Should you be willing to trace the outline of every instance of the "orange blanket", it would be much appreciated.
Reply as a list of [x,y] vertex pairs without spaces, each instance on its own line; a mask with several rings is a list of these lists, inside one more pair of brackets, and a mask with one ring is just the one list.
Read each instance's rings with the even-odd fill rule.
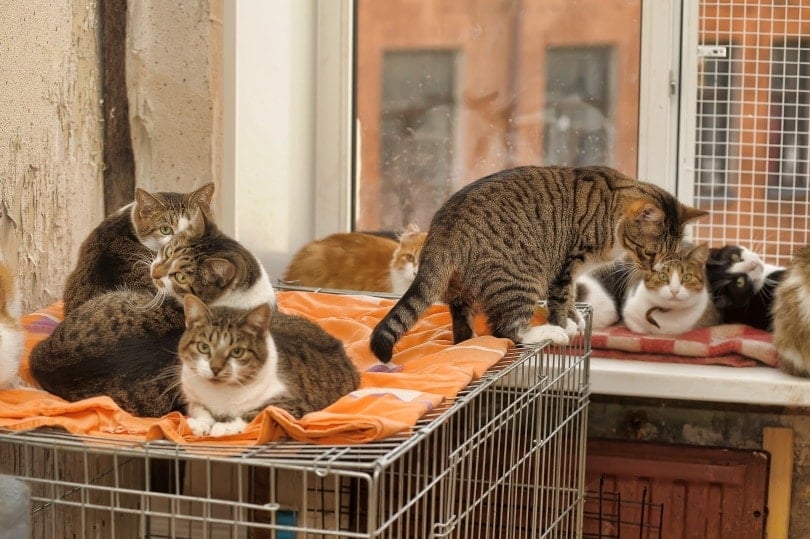
[[[449,315],[445,306],[432,306],[409,333],[397,344],[392,362],[386,365],[378,362],[367,346],[371,330],[393,305],[392,299],[281,290],[278,295],[279,308],[284,312],[309,318],[343,341],[348,354],[361,372],[361,388],[321,411],[313,412],[296,421],[282,409],[269,407],[250,423],[244,433],[219,438],[197,437],[191,433],[182,415],[175,412],[160,418],[136,417],[122,410],[109,397],[97,397],[71,403],[38,389],[23,389],[0,391],[0,427],[15,430],[25,430],[43,426],[60,426],[75,434],[111,437],[136,441],[166,439],[181,443],[201,442],[234,445],[261,444],[288,436],[294,440],[327,444],[358,443],[381,439],[408,429],[422,416],[444,400],[450,398],[503,357],[511,341],[484,335],[453,346]],[[21,370],[22,377],[31,384],[26,357],[36,343],[50,335],[62,317],[61,304],[57,303],[43,310],[24,316],[23,323],[26,332],[25,355]]]

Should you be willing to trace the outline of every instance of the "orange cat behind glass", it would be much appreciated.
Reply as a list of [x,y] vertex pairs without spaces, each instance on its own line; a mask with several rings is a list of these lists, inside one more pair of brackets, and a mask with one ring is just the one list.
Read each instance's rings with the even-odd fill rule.
[[411,224],[399,238],[399,242],[380,236],[355,232],[334,234],[307,244],[295,254],[286,271],[283,280],[290,284],[313,287],[402,294],[410,284],[416,274],[420,252],[426,236],[416,225]]

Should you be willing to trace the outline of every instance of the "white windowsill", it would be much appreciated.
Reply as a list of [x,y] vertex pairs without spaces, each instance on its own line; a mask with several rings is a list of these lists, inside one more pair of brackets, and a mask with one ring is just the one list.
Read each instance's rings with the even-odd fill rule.
[[763,405],[810,407],[810,379],[791,376],[771,367],[735,367],[662,363],[592,357],[590,370],[591,392],[597,394],[642,397],[662,399],[692,400]]

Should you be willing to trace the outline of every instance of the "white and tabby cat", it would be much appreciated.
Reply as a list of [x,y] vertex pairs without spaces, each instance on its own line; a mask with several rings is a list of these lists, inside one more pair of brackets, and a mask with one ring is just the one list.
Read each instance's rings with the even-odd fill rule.
[[192,294],[184,296],[186,329],[179,342],[178,355],[182,363],[181,390],[187,405],[188,424],[194,434],[218,436],[240,433],[257,414],[270,405],[282,408],[296,418],[325,407],[358,387],[360,375],[346,354],[342,343],[315,324],[301,317],[275,312],[266,303],[252,309],[210,308]]
[[664,262],[654,270],[640,273],[640,281],[629,288],[621,312],[623,322],[632,331],[644,334],[680,334],[698,328],[718,324],[719,317],[706,285],[706,260],[708,256],[708,244],[701,244],[693,247],[687,246],[676,256]]
[[11,387],[18,384],[18,371],[23,348],[24,337],[20,322],[21,312],[21,299],[20,294],[15,285],[15,280],[6,265],[0,260],[0,389]]
[[[266,273],[252,253],[236,241],[224,235],[201,213],[185,233],[176,236],[162,248],[154,266],[155,285],[160,291],[160,301],[143,291],[119,290],[95,296],[71,311],[49,337],[35,346],[30,357],[31,372],[42,388],[70,401],[101,395],[108,395],[122,408],[136,415],[153,417],[184,409],[179,390],[180,362],[177,356],[177,345],[185,327],[182,297],[190,292],[213,304],[247,308],[275,303],[275,295]],[[161,301],[168,295],[172,301]]]
[[63,292],[65,316],[92,297],[111,291],[126,288],[153,294],[155,289],[149,275],[148,265],[157,250],[176,234],[183,233],[197,212],[209,212],[215,184],[209,183],[188,194],[165,192],[151,193],[136,187],[134,201],[118,210],[103,220],[88,236],[81,245],[76,265],[67,278]]

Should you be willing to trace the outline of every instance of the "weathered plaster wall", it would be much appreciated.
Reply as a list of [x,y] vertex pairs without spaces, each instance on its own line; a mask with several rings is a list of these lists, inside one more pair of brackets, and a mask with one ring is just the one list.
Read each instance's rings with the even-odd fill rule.
[[[222,11],[221,0],[187,0],[167,2],[158,0],[128,0],[127,55],[127,72],[129,107],[136,172],[136,185],[148,190],[189,191],[208,181],[219,181],[221,165]],[[215,197],[215,212],[219,205]]]
[[103,215],[101,158],[102,142],[97,44],[98,8],[96,0],[55,0],[23,2],[0,0],[0,154],[0,251],[17,277],[27,310],[45,305],[60,297],[64,279],[72,264],[80,241]]
[[[103,217],[103,141],[100,80],[98,0],[15,1],[0,0],[0,159],[0,251],[18,279],[26,311],[40,307],[61,297],[64,279],[75,264],[80,242]],[[219,182],[221,165],[222,23],[222,0],[181,0],[169,2],[140,0],[128,2],[127,71],[137,186],[153,190],[190,190],[208,181]]]
[[767,408],[715,403],[715,404],[686,402],[660,401],[594,396],[589,411],[589,436],[614,439],[682,443],[704,446],[761,449],[763,442],[763,428],[768,427],[788,427],[794,430],[794,461],[790,524],[790,537],[797,539],[810,537],[810,413],[806,410],[799,410],[787,408]]

